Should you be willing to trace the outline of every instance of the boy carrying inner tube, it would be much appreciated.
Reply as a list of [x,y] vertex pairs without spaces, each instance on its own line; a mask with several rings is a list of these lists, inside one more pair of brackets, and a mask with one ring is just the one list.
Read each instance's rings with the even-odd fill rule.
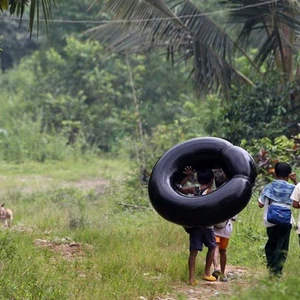
[[[211,275],[210,271],[213,261],[214,253],[216,245],[215,235],[213,229],[213,225],[208,227],[184,227],[186,231],[189,235],[189,243],[190,241],[189,250],[188,266],[189,270],[189,285],[197,285],[195,278],[196,258],[198,254],[198,251],[202,251],[203,245],[208,248],[206,256],[204,271],[202,277],[203,280],[210,281],[216,281],[215,277]],[[184,169],[185,178],[181,182],[181,184],[177,185],[178,191],[186,195],[194,195],[196,196],[208,194],[211,190],[213,183],[214,175],[212,170],[206,168],[197,170],[197,179],[200,185],[199,187],[197,186],[183,187],[183,185],[193,177],[195,171],[189,166]]]

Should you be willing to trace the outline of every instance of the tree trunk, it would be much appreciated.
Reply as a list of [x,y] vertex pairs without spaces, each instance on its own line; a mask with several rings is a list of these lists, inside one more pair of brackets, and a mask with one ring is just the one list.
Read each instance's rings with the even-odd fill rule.
[[134,81],[131,66],[128,58],[126,55],[126,62],[128,70],[130,84],[132,91],[132,96],[135,106],[136,121],[137,123],[140,139],[141,145],[141,156],[140,154],[141,160],[141,168],[145,168],[145,162],[144,147],[144,143],[143,128],[140,113],[139,107],[139,103],[138,99],[136,95],[136,90]]

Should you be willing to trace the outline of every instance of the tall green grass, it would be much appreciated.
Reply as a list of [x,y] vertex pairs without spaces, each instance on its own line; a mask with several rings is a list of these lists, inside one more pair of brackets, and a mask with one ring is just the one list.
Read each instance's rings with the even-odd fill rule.
[[6,93],[0,97],[0,104],[2,108],[0,112],[0,161],[15,162],[19,163],[35,161],[39,162],[52,161],[63,161],[71,158],[75,160],[85,156],[94,156],[99,153],[99,149],[90,145],[87,147],[85,139],[80,131],[75,142],[71,144],[68,143],[69,139],[70,129],[66,126],[65,130],[58,132],[53,128],[47,128],[47,124],[43,124],[44,120],[43,111],[38,109],[27,112],[21,107],[22,99],[23,95],[15,93],[11,95]]
[[[14,209],[15,217],[12,230],[0,230],[0,278],[1,288],[0,299],[130,299],[166,297],[168,293],[177,299],[185,299],[184,295],[175,290],[174,286],[186,286],[187,280],[188,236],[181,227],[166,221],[150,208],[146,189],[129,188],[126,177],[132,167],[126,162],[115,159],[92,160],[86,161],[41,164],[35,163],[16,165],[7,164],[0,166],[1,178],[0,182],[1,196],[7,207]],[[300,250],[296,234],[292,231],[290,251],[281,281],[268,281],[265,264],[264,251],[266,236],[262,221],[262,210],[257,207],[257,200],[254,196],[250,203],[239,215],[234,227],[228,250],[228,264],[246,268],[245,278],[246,284],[243,289],[235,288],[231,299],[298,299],[298,291],[296,287],[300,282],[299,254]],[[69,256],[60,251],[59,247],[73,241],[82,245],[82,251],[76,256]],[[202,275],[205,256],[205,251],[199,254],[197,264],[197,277]],[[36,246],[35,240],[52,242],[57,248]],[[77,184],[81,180],[88,182],[99,180],[99,184],[89,188]],[[36,179],[45,177],[52,179],[40,184],[36,184]],[[25,185],[19,186],[19,178],[28,179]],[[126,203],[135,205],[126,207]],[[110,184],[105,186],[104,181]]]

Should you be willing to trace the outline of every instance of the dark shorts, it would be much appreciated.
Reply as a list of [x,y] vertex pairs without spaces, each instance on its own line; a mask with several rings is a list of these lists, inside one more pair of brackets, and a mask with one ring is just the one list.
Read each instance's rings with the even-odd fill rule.
[[189,231],[190,246],[189,249],[191,251],[195,250],[202,251],[204,245],[209,249],[215,248],[216,246],[216,241],[214,232],[212,228],[207,228],[203,227],[205,228],[196,228]]

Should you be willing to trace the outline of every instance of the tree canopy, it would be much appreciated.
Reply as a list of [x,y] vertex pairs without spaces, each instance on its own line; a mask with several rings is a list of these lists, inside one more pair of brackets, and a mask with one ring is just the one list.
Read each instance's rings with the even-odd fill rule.
[[[235,64],[234,55],[245,56],[249,61],[254,72],[263,76],[261,70],[262,65],[267,66],[267,71],[274,69],[281,73],[284,81],[299,79],[300,73],[299,63],[295,60],[299,50],[300,19],[300,1],[294,0],[261,1],[257,0],[218,0],[220,11],[228,14],[229,23],[238,27],[238,39],[233,38],[228,30],[219,24],[211,17],[215,12],[207,13],[202,9],[207,8],[207,1],[145,0],[105,0],[105,9],[112,17],[107,24],[94,28],[91,32],[93,38],[108,42],[114,50],[122,52],[133,52],[148,51],[153,48],[164,48],[173,62],[178,62],[191,60],[195,90],[200,94],[205,94],[212,91],[219,91],[227,96],[232,84],[253,83],[253,79],[239,70]],[[46,25],[52,14],[52,8],[58,4],[58,0],[37,0],[33,1],[1,0],[0,5],[0,10],[9,10],[11,14],[16,14],[22,19],[26,6],[29,6],[30,24],[30,30],[32,31],[35,18],[38,23],[41,16],[45,19]],[[255,56],[251,56],[247,50],[255,43],[258,50]],[[91,1],[91,5],[99,4],[102,6],[103,0]]]
[[[40,31],[38,51],[33,52],[16,33],[21,31],[15,17],[10,27],[8,18],[3,18],[1,28],[4,33],[0,37],[3,50],[1,54],[10,54],[14,61],[1,74],[2,92],[1,103],[2,107],[0,127],[12,134],[23,128],[14,121],[29,120],[44,134],[62,136],[68,145],[75,145],[79,139],[83,148],[93,145],[104,151],[111,151],[129,149],[132,154],[144,147],[145,156],[154,162],[158,155],[174,144],[191,137],[207,135],[224,137],[238,145],[242,139],[260,138],[267,136],[272,138],[285,133],[299,122],[298,45],[299,24],[298,19],[299,6],[298,1],[187,1],[156,1],[144,0],[112,1],[66,0],[62,1],[35,1],[34,10],[30,1],[10,1],[6,7],[0,0],[2,10],[7,9],[25,20],[30,19],[29,26]],[[35,26],[45,15],[49,26],[52,15],[56,22],[52,22],[46,39],[44,25]],[[194,88],[207,102],[202,102],[192,94],[190,76],[194,78]],[[93,20],[105,20],[104,24],[93,28]],[[48,7],[49,14],[43,15],[43,4]],[[177,68],[166,62],[167,57]],[[11,149],[7,145],[10,136],[3,149]],[[86,24],[75,20],[87,20]],[[19,60],[26,53],[26,58]]]
[[[242,1],[230,0],[219,1],[221,10],[228,13],[229,24],[234,25],[238,33],[238,38],[234,38],[228,29],[219,24],[200,8],[201,4],[198,0],[199,9],[192,1],[134,0],[123,1],[119,0],[106,0],[106,10],[111,13],[111,22],[94,29],[92,36],[108,43],[113,50],[124,52],[133,52],[148,51],[154,48],[165,48],[168,54],[174,61],[176,56],[178,62],[192,60],[192,71],[196,91],[200,94],[218,90],[224,95],[228,94],[232,84],[239,85],[244,83],[252,84],[253,79],[240,71],[237,66],[234,57],[239,56],[245,56],[250,64],[253,72],[262,79],[268,76],[268,72],[275,69],[282,74],[283,81],[298,80],[300,72],[299,65],[296,60],[299,49],[298,39],[300,32],[300,1],[292,0],[273,1],[247,0]],[[250,55],[248,50],[255,45],[258,50],[255,56]],[[262,72],[263,64],[266,69]]]

